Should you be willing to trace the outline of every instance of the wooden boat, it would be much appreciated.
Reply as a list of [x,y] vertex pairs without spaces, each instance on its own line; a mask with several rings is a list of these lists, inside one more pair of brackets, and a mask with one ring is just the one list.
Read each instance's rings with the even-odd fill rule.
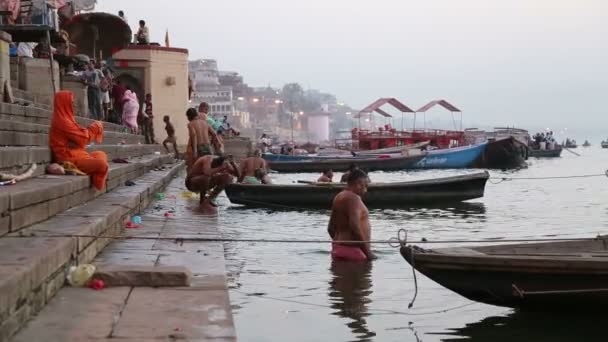
[[566,140],[562,145],[566,148],[574,149],[578,147],[578,146],[575,140],[566,139]]
[[469,168],[473,166],[476,160],[478,160],[481,155],[486,149],[487,143],[482,143],[476,145],[457,147],[445,149],[432,150],[427,153],[426,157],[416,164],[415,167],[421,169],[446,169]]
[[422,149],[429,145],[430,141],[425,141],[421,142],[407,145],[397,146],[385,148],[370,150],[365,150],[355,151],[354,154],[362,156],[370,155],[393,154],[402,154],[410,150],[418,149]]
[[367,171],[396,171],[410,169],[417,163],[425,157],[425,154],[411,156],[405,156],[382,158],[363,158],[359,157],[343,158],[303,160],[289,161],[270,161],[269,164],[270,169],[279,172],[291,173],[308,172],[323,172],[329,169],[341,172],[348,170],[351,164],[355,164],[361,169]]
[[535,149],[529,149],[529,157],[540,158],[553,158],[560,157],[563,150],[563,149],[560,145],[555,148],[550,150],[546,149],[545,150]]
[[484,246],[480,247],[458,248],[423,249],[415,246],[403,246],[400,253],[415,269],[441,285],[471,300],[493,305],[518,308],[525,310],[552,311],[598,310],[604,312],[608,304],[608,236],[590,239],[554,242]]
[[475,167],[493,169],[506,169],[519,168],[525,166],[525,162],[528,157],[528,148],[527,144],[511,136],[506,137],[500,137],[488,139],[487,147],[474,164]]
[[[440,178],[393,183],[371,183],[363,199],[367,206],[374,208],[396,208],[427,204],[458,202],[471,199],[483,197],[486,183],[490,175],[486,172],[472,174]],[[323,184],[317,183],[306,185],[293,184],[281,185],[262,185],[230,184],[225,190],[228,197],[232,203],[260,207],[281,207],[330,209],[334,196],[344,189],[346,185],[338,183]]]

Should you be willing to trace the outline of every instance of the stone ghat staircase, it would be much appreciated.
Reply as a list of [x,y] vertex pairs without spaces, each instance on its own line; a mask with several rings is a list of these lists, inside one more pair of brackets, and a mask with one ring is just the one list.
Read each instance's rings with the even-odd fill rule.
[[[146,207],[157,192],[161,192],[183,167],[183,162],[178,162],[159,145],[143,145],[143,137],[124,132],[120,126],[105,123],[104,143],[88,147],[90,151],[102,150],[108,154],[109,159],[122,158],[129,160],[127,164],[110,163],[110,172],[105,192],[100,192],[91,187],[89,176],[58,176],[44,175],[44,169],[51,160],[51,153],[48,147],[48,131],[52,113],[48,105],[31,103],[26,106],[19,104],[0,104],[0,173],[19,173],[35,162],[38,166],[34,177],[13,185],[0,187],[0,341],[8,341],[30,317],[40,311],[63,285],[70,266],[90,262],[110,242],[106,239],[91,237],[84,238],[68,237],[72,235],[115,235],[121,233],[126,219]],[[81,125],[88,125],[93,121],[85,118],[76,118]],[[125,186],[127,180],[135,181],[135,186]],[[28,96],[24,92],[19,98]]]

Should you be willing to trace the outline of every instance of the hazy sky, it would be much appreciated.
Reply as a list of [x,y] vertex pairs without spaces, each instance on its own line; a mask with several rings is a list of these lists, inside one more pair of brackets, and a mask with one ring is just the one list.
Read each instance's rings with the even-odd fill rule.
[[99,0],[98,10],[110,12],[125,11],[132,27],[142,18],[149,23],[153,40],[163,42],[165,30],[169,28],[172,46],[189,48],[191,58],[215,58],[221,69],[239,71],[250,85],[279,85],[296,80],[305,86],[333,93],[354,107],[362,107],[379,97],[398,97],[415,109],[432,99],[445,98],[464,110],[465,125],[518,125],[525,128],[550,127],[559,130],[565,127],[579,131],[586,127],[598,134],[605,128],[608,137],[608,111],[604,102],[608,88],[608,0],[386,0],[303,0],[175,0],[171,1],[143,0]]

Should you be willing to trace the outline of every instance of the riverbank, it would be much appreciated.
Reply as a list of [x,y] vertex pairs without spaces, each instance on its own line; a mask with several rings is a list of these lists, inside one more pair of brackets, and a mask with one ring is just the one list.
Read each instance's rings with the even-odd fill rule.
[[[181,266],[191,270],[191,283],[189,287],[115,287],[97,291],[86,288],[63,288],[33,320],[15,337],[12,341],[81,341],[119,339],[123,341],[188,340],[208,340],[235,341],[236,337],[225,275],[224,248],[222,242],[197,242],[173,240],[181,238],[221,238],[216,219],[197,215],[194,209],[198,204],[197,198],[188,198],[181,193],[185,191],[182,177],[177,177],[169,184],[165,193],[152,202],[142,215],[142,223],[140,228],[126,230],[126,236],[142,236],[155,238],[146,240],[129,239],[112,241],[92,263],[99,267],[110,265],[128,270],[132,266],[156,267]],[[171,240],[156,240],[168,236]]]

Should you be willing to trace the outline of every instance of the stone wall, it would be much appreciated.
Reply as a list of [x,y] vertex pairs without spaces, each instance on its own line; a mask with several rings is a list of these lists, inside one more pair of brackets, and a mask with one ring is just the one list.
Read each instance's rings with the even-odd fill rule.
[[72,91],[74,94],[74,106],[76,115],[84,117],[90,117],[88,110],[87,87],[84,85],[79,77],[71,76],[63,76],[61,89],[63,90]]
[[236,160],[241,160],[248,157],[252,155],[254,148],[252,140],[248,138],[238,137],[233,138],[224,138],[224,153],[227,155],[233,155]]
[[[28,58],[21,58],[19,61],[19,73],[18,88],[26,91],[35,96],[38,102],[46,104],[51,104],[54,97],[53,81],[52,81],[50,63],[48,59]],[[55,89],[60,91],[60,84],[59,67],[56,61],[53,66],[54,75]]]
[[0,31],[0,54],[3,58],[0,58],[0,94],[2,94],[2,98],[4,98],[4,85],[6,81],[11,79],[10,64],[10,59],[8,58],[9,54],[9,45],[11,41],[11,36],[4,32]]

